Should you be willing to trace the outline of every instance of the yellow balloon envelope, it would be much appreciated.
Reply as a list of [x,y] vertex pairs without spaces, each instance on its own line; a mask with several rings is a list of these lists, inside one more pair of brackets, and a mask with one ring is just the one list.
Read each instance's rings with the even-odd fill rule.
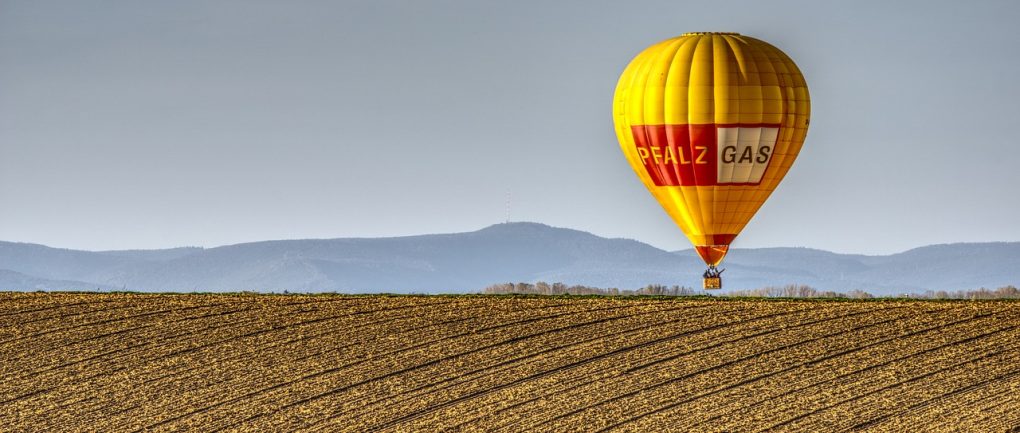
[[614,123],[623,153],[642,182],[686,235],[704,260],[712,269],[723,260],[731,243],[784,177],[800,151],[808,129],[810,106],[808,91],[804,78],[792,60],[776,47],[757,39],[733,33],[687,33],[648,47],[631,61],[620,78],[614,99]]

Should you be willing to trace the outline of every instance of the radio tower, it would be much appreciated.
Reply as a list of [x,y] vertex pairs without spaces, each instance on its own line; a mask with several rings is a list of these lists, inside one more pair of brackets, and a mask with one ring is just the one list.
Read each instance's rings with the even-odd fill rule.
[[510,190],[507,190],[506,197],[506,210],[505,221],[508,225],[510,223],[511,201],[511,194]]

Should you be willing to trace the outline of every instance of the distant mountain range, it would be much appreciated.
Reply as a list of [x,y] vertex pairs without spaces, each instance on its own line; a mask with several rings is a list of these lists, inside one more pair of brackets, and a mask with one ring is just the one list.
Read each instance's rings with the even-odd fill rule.
[[[96,252],[53,248],[35,244],[0,242],[0,290],[20,290],[265,291],[367,293],[371,292],[426,293],[475,292],[493,283],[541,281],[632,289],[654,284],[699,286],[704,265],[692,250],[668,252],[634,240],[604,238],[586,232],[532,223],[497,224],[474,232],[385,238],[352,238],[267,241],[208,248],[185,248]],[[725,260],[724,286],[728,289],[749,289],[790,284],[805,284],[821,290],[847,291],[857,289],[881,296],[935,290],[964,290],[1020,284],[1020,242],[934,245],[885,256],[840,254],[805,248],[734,249]]]

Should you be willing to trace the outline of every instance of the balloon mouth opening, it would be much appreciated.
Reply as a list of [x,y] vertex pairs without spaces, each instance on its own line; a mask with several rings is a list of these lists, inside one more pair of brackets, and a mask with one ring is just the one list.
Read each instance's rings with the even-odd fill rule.
[[696,245],[695,248],[699,255],[708,266],[716,266],[720,264],[727,254],[729,246],[727,245]]
[[732,35],[737,36],[741,34],[734,32],[688,32],[681,35],[682,36],[707,35]]

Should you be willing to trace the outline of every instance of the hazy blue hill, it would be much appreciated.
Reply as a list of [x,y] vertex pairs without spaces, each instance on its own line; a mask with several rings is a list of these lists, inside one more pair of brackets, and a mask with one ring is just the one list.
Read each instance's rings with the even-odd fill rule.
[[46,279],[27,275],[17,272],[4,269],[0,269],[0,290],[13,290],[24,291],[47,290],[83,291],[104,290],[114,290],[114,287],[78,281],[58,280]]
[[125,276],[124,283],[131,287],[158,287],[175,290],[269,290],[370,292],[375,291],[460,291],[475,290],[495,282],[526,281],[537,279],[562,280],[580,284],[644,285],[649,276],[667,276],[674,280],[683,260],[666,252],[633,240],[601,238],[585,232],[556,228],[534,223],[498,224],[475,232],[371,239],[367,238],[267,241],[206,249],[166,262],[139,267],[138,271]]
[[[831,288],[844,291],[858,289],[878,294],[897,294],[930,290],[959,290],[1017,285],[1020,280],[1020,242],[999,242],[995,243],[963,243],[926,246],[887,256],[870,256],[834,253],[804,248],[735,249],[727,257],[726,266],[732,269],[730,275],[739,276],[738,280],[779,281],[794,281],[820,288]],[[692,249],[676,252],[681,255],[694,254]]]
[[839,254],[821,250],[800,247],[796,248],[782,247],[784,248],[734,249],[726,258],[727,263],[738,263],[742,265],[778,269],[787,269],[811,261],[811,271],[827,274],[833,274],[855,272],[864,270],[869,267],[865,263],[867,256],[844,254]]
[[[703,264],[692,250],[667,252],[633,240],[601,238],[590,233],[533,223],[497,224],[474,232],[382,238],[354,238],[263,241],[211,248],[90,252],[51,248],[40,245],[0,242],[0,269],[6,270],[0,288],[24,290],[44,287],[67,289],[82,285],[157,291],[233,291],[237,290],[375,292],[472,292],[494,283],[543,281],[631,289],[654,283],[698,287]],[[1020,282],[1020,243],[984,243],[929,246],[887,256],[849,255],[805,248],[734,249],[726,259],[724,281],[727,289],[752,289],[771,285],[806,284],[819,289],[843,291],[859,289],[881,295],[931,290],[962,290],[983,287],[994,288]]]
[[102,274],[125,265],[136,263],[135,259],[93,252],[53,248],[42,245],[23,243],[0,242],[0,269],[7,269],[42,279],[94,281]]
[[141,261],[163,261],[170,260],[186,256],[203,250],[203,248],[197,247],[178,247],[178,248],[146,250],[120,250],[102,251],[98,254]]
[[[845,291],[857,289],[877,293],[886,293],[905,290],[910,291],[924,290],[921,286],[906,284],[898,286],[886,284],[882,281],[858,278],[858,274],[872,268],[866,263],[872,258],[868,256],[834,253],[817,249],[788,248],[734,249],[728,255],[724,264],[727,271],[724,275],[728,287],[737,288],[754,288],[770,285],[803,284],[822,289]],[[693,250],[677,251],[679,255],[696,256]]]
[[885,257],[883,261],[875,264],[868,270],[859,274],[862,279],[889,281],[895,285],[913,285],[940,290],[955,290],[959,287],[975,288],[980,287],[993,288],[1020,283],[1020,242],[997,242],[995,243],[966,243],[934,245],[917,248]]

